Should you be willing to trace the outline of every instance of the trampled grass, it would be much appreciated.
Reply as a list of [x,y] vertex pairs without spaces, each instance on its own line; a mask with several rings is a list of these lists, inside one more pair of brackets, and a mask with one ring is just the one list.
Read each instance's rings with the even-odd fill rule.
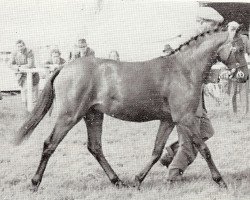
[[[167,169],[158,163],[153,167],[141,186],[140,192],[134,188],[128,188],[116,189],[110,182],[98,163],[88,151],[87,146],[86,128],[84,122],[80,122],[73,128],[54,153],[49,162],[39,189],[35,194],[30,191],[30,181],[36,170],[40,160],[44,140],[49,136],[56,118],[56,112],[50,117],[46,116],[29,139],[20,146],[13,146],[11,142],[14,135],[25,119],[25,111],[20,102],[20,95],[15,96],[4,96],[4,100],[0,102],[0,150],[0,199],[16,200],[29,199],[56,199],[60,200],[87,199],[108,199],[112,200],[123,199],[141,199],[145,200],[160,199],[229,199],[250,199],[250,113],[246,117],[242,114],[232,115],[227,105],[217,106],[211,101],[211,105],[207,104],[208,110],[216,133],[207,143],[217,166],[228,185],[228,190],[222,190],[212,181],[210,173],[205,161],[199,156],[191,166],[185,172],[183,181],[170,185],[167,181]],[[107,159],[120,178],[129,184],[133,183],[134,176],[142,169],[150,158],[159,122],[135,123],[121,121],[109,117],[105,117],[103,136],[103,148]],[[174,141],[177,137],[175,129],[168,142]]]

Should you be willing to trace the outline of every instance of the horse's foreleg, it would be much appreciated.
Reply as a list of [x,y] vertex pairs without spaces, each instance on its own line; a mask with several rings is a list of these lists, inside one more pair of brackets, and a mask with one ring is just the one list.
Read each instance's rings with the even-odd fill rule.
[[90,109],[86,115],[84,119],[87,127],[88,139],[88,149],[93,156],[94,156],[101,166],[105,172],[112,183],[118,187],[125,186],[125,184],[121,181],[108,162],[105,157],[103,153],[102,146],[101,138],[102,134],[102,130],[103,118],[104,114],[100,112],[93,109]]
[[154,147],[151,159],[150,160],[147,164],[145,168],[137,175],[135,177],[135,186],[139,189],[140,186],[142,181],[143,181],[146,176],[155,163],[158,161],[161,156],[165,145],[167,140],[175,125],[172,121],[161,121],[156,138]]
[[55,126],[50,136],[45,140],[41,159],[40,163],[36,172],[36,173],[32,179],[33,190],[36,191],[38,188],[42,180],[43,175],[48,161],[51,156],[56,149],[59,144],[63,139],[71,128],[80,120],[75,118],[68,116],[70,115],[64,114],[66,115],[59,115]]
[[198,121],[196,120],[197,118],[193,116],[188,116],[184,117],[180,124],[177,126],[183,126],[185,127],[187,131],[180,133],[183,134],[189,134],[189,136],[192,140],[192,141],[197,148],[198,150],[206,161],[211,172],[212,177],[215,182],[221,187],[226,188],[227,186],[217,168],[215,165],[213,160],[209,149],[207,145],[205,144],[200,135],[200,125]]
[[215,182],[221,187],[223,188],[227,188],[227,186],[220,173],[216,167],[211,155],[211,153],[208,147],[200,137],[196,137],[198,136],[196,135],[193,136],[193,141],[195,145],[203,157],[206,161],[211,172],[212,177]]

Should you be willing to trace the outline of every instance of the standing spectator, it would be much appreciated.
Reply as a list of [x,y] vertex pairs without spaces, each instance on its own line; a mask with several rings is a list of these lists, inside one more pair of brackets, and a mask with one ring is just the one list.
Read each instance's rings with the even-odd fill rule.
[[73,52],[70,52],[69,59],[70,60],[74,60],[81,57],[95,56],[95,52],[89,47],[88,46],[86,40],[87,39],[79,39],[78,41],[78,45],[76,45],[76,49],[75,50],[77,51]]
[[[15,71],[18,79],[18,84],[20,85],[21,89],[21,93],[22,101],[25,105],[27,108],[27,74],[20,71],[23,69],[34,68],[35,68],[34,63],[34,55],[31,49],[28,49],[23,41],[24,40],[18,40],[16,43],[16,48],[17,50],[12,53],[12,56],[10,62],[10,68]],[[38,92],[38,84],[40,79],[38,73],[33,73],[32,79],[33,85],[32,95],[33,97],[33,103],[37,102]]]
[[109,59],[116,60],[116,61],[120,61],[120,59],[118,51],[114,50],[110,51],[109,55]]
[[246,55],[247,53],[246,57],[247,55],[250,56],[250,41],[247,35],[241,34],[241,37],[243,41],[244,45],[244,51]]
[[2,95],[0,90],[0,100],[2,100]]
[[47,61],[46,61],[45,65],[46,63],[46,67],[48,67],[50,71],[51,72],[52,72],[59,67],[65,63],[65,61],[62,57],[61,59],[61,51],[60,53],[59,49],[52,49],[50,53],[50,59]]

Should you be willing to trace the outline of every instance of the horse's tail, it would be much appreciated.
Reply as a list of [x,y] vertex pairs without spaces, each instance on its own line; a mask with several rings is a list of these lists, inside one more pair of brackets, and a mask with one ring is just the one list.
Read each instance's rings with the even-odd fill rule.
[[55,79],[60,72],[62,68],[58,68],[60,69],[56,70],[46,83],[44,88],[41,94],[38,99],[38,101],[31,113],[29,117],[19,130],[17,135],[14,140],[14,142],[17,146],[23,142],[25,138],[28,138],[39,123],[43,118],[50,108],[53,102],[54,96],[54,92],[53,83]]

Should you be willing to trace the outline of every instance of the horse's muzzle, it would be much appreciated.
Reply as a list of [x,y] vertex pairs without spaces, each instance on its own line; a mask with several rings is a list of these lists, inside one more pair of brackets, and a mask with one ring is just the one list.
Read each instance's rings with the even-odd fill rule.
[[244,74],[241,70],[239,70],[236,75],[236,78],[239,79],[243,79],[245,75]]
[[243,71],[239,70],[238,70],[235,76],[235,77],[237,81],[237,82],[241,83],[245,83],[249,78],[249,74],[245,74]]

